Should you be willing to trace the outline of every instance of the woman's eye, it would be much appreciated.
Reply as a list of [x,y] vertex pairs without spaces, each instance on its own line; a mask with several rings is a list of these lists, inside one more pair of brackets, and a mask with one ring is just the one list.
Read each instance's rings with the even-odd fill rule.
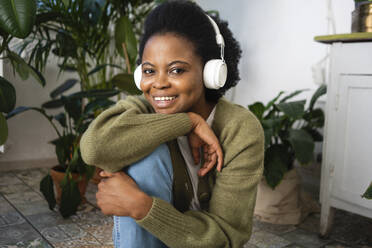
[[150,74],[154,73],[154,70],[150,69],[144,69],[143,72],[145,74]]
[[171,70],[171,73],[176,74],[180,74],[184,72],[186,70],[179,68],[175,68]]

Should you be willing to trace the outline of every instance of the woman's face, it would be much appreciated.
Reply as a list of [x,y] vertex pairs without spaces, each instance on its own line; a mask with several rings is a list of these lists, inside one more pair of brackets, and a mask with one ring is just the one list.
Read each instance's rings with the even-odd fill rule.
[[202,113],[207,107],[204,91],[203,78],[203,66],[201,58],[194,52],[194,47],[192,43],[183,37],[170,33],[161,34],[155,35],[148,40],[145,46],[142,58],[142,74],[141,87],[145,96],[157,113],[163,113],[168,114],[184,112],[189,112]]

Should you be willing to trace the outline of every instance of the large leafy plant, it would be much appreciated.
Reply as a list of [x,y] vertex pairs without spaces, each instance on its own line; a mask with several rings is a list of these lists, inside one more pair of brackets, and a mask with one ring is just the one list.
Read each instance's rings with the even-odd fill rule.
[[[36,0],[0,0],[0,51],[1,59],[8,58],[11,60],[14,69],[18,72],[21,77],[25,78],[32,74],[44,87],[45,81],[41,75],[31,66],[26,63],[21,57],[11,51],[9,44],[14,38],[23,39],[27,37],[30,34],[36,18]],[[16,92],[14,87],[11,82],[0,76],[0,145],[4,144],[8,136],[8,128],[4,113],[9,113],[14,109],[16,102]]]
[[[58,160],[66,175],[62,183],[62,197],[60,207],[60,211],[63,216],[67,217],[75,212],[80,201],[77,184],[83,177],[90,178],[93,167],[88,166],[82,161],[79,148],[79,142],[81,135],[95,116],[113,103],[108,97],[119,96],[117,88],[129,94],[136,94],[140,93],[135,87],[132,74],[137,54],[137,44],[138,34],[145,16],[160,1],[146,0],[36,0],[36,9],[35,24],[26,39],[13,49],[6,49],[7,55],[14,67],[22,77],[30,74],[37,76],[45,84],[42,74],[50,58],[57,58],[61,73],[68,71],[76,72],[78,79],[69,79],[56,88],[50,95],[52,100],[45,103],[39,108],[31,107],[19,107],[8,114],[7,118],[28,110],[33,110],[37,111],[47,118],[56,130],[57,138],[51,142],[55,147]],[[52,181],[49,174],[41,182],[41,190],[48,202],[51,209],[55,207],[55,201]],[[57,116],[48,114],[47,109],[63,109]],[[79,86],[79,92],[65,95],[66,90]],[[81,174],[77,180],[72,177],[72,172]],[[7,0],[13,4],[15,1]]]
[[264,174],[267,184],[274,189],[281,181],[285,173],[293,168],[293,161],[297,160],[301,164],[306,164],[312,161],[314,157],[314,150],[315,142],[322,142],[322,136],[319,130],[324,124],[324,114],[322,110],[314,107],[316,102],[319,97],[326,93],[326,86],[322,85],[316,90],[311,99],[309,104],[306,109],[306,100],[290,101],[292,98],[302,93],[305,90],[298,90],[285,96],[282,91],[273,99],[269,103],[265,105],[261,102],[256,102],[248,106],[250,110],[254,113],[261,123],[263,127],[265,136],[265,147]]
[[[57,134],[57,138],[49,142],[54,145],[59,164],[58,169],[66,173],[60,186],[62,190],[61,202],[59,208],[59,210],[63,217],[68,217],[75,213],[82,199],[79,192],[78,183],[82,180],[89,180],[93,175],[95,167],[85,164],[81,157],[79,145],[80,138],[87,128],[92,120],[104,109],[115,103],[108,98],[119,94],[118,90],[94,90],[82,91],[66,95],[62,94],[68,89],[59,87],[50,93],[54,99],[45,103],[40,107],[18,107],[7,115],[8,119],[25,111],[33,110],[38,112],[44,116],[50,122]],[[55,208],[56,202],[54,192],[54,185],[50,173],[41,180],[40,189],[47,201],[51,210]],[[48,109],[59,109],[62,108],[61,113],[54,115],[48,114]],[[89,104],[83,106],[82,101],[87,99],[91,99]],[[78,178],[74,178],[73,174],[78,174]],[[71,84],[71,79],[66,82]]]
[[138,93],[133,85],[133,81],[131,76],[137,55],[137,36],[144,18],[155,5],[154,0],[131,0],[127,1],[117,0],[37,0],[37,7],[36,24],[27,40],[18,47],[19,53],[25,51],[28,56],[28,63],[33,66],[39,71],[43,71],[51,55],[58,58],[58,65],[61,71],[73,71],[77,73],[81,90],[100,89],[110,89],[119,87],[130,93]]

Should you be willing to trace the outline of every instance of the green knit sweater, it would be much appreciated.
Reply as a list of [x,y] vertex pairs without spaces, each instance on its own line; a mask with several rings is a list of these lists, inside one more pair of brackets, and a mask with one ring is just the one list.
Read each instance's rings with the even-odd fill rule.
[[[221,173],[216,170],[210,172],[214,180],[210,180],[212,188],[207,209],[200,211],[189,210],[181,213],[172,205],[158,198],[153,197],[153,205],[146,217],[136,222],[164,242],[168,246],[172,248],[199,247],[226,247],[241,248],[250,239],[252,224],[252,220],[256,196],[257,186],[263,171],[264,139],[262,127],[252,113],[240,106],[228,102],[222,98],[217,104],[212,128],[219,140],[224,153],[224,165]],[[117,171],[148,155],[160,144],[171,141],[182,135],[186,135],[191,129],[191,122],[186,113],[170,114],[157,114],[143,97],[129,97],[125,100],[119,101],[116,105],[100,114],[92,123],[81,139],[80,145],[83,159],[88,164],[94,165],[111,172]],[[179,152],[177,156],[181,156]]]

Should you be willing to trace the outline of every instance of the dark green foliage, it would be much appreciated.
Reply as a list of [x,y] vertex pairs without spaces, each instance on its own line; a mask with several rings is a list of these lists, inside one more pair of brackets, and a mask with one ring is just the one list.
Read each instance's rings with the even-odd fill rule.
[[35,21],[36,7],[36,0],[0,0],[0,29],[9,34],[18,38],[24,38],[28,36],[31,31],[33,25]]
[[47,201],[49,206],[50,210],[53,210],[56,204],[55,196],[54,191],[54,186],[53,181],[50,175],[51,174],[48,174],[41,180],[40,185],[40,190]]
[[0,145],[4,144],[8,136],[8,127],[7,122],[3,114],[4,113],[0,113]]
[[16,94],[15,89],[11,83],[4,78],[0,76],[0,112],[8,113],[14,109],[16,102]]
[[[35,16],[28,24],[33,28],[26,32],[31,32],[19,47],[16,54],[7,46],[15,34],[6,33],[2,24],[5,14],[0,16],[0,34],[4,40],[0,46],[0,53],[10,60],[14,69],[22,79],[27,79],[31,74],[41,85],[45,85],[45,80],[41,73],[44,69],[51,55],[58,56],[60,72],[73,71],[78,75],[79,79],[68,79],[50,93],[51,99],[43,104],[40,108],[22,106],[15,109],[12,101],[2,99],[3,86],[0,81],[0,107],[4,107],[2,102],[6,102],[5,111],[10,113],[5,118],[10,118],[25,111],[34,110],[42,114],[52,125],[59,137],[50,142],[54,145],[59,164],[65,169],[67,174],[62,187],[62,200],[60,208],[62,214],[65,218],[75,212],[79,203],[77,185],[77,180],[72,178],[70,173],[76,172],[90,180],[96,167],[85,164],[81,157],[79,145],[80,138],[93,119],[105,109],[114,104],[110,98],[118,95],[120,90],[130,94],[139,94],[133,81],[132,69],[134,69],[137,52],[137,40],[145,17],[156,4],[153,0],[131,0],[127,1],[117,0],[22,0],[17,1],[23,4],[36,3],[36,13],[30,9],[29,16]],[[7,128],[4,116],[0,112],[0,142],[4,141],[3,137],[7,137]],[[46,114],[48,109],[59,109],[63,111],[56,115]],[[110,44],[114,35],[117,46],[117,51],[112,51]],[[28,61],[23,60],[19,55],[22,51],[27,52]],[[80,86],[78,92],[68,94],[68,90]],[[46,178],[43,182],[44,188],[50,185]],[[11,2],[15,0],[0,0],[0,3]],[[2,7],[0,13],[5,12]],[[115,27],[114,34],[111,27]],[[5,96],[10,97],[11,93]]]
[[61,183],[62,192],[60,205],[59,210],[61,214],[64,218],[67,218],[75,213],[76,213],[78,207],[81,201],[81,198],[78,186],[78,182],[72,179],[72,177],[70,173],[66,173],[65,177]]
[[69,79],[64,82],[64,83],[59,86],[54,90],[50,93],[50,97],[54,99],[55,98],[71,88],[79,81],[75,79]]
[[305,109],[306,100],[296,101],[287,101],[302,93],[305,90],[298,90],[283,97],[284,92],[280,92],[277,96],[266,105],[260,102],[256,102],[248,106],[248,107],[256,116],[260,121],[263,127],[265,136],[265,148],[264,174],[267,184],[274,189],[281,181],[285,173],[292,168],[294,160],[298,161],[302,164],[306,164],[312,161],[314,156],[314,152],[315,142],[322,141],[323,138],[318,129],[324,126],[324,112],[320,109],[314,109],[314,105],[318,98],[326,93],[326,86],[320,86],[315,92],[312,97],[308,108]]
[[142,93],[136,86],[134,82],[133,75],[131,74],[124,73],[120,73],[113,77],[111,82],[115,85],[120,89],[129,94],[134,95],[138,95]]
[[362,196],[362,197],[367,199],[372,200],[372,181],[371,183],[365,192]]

